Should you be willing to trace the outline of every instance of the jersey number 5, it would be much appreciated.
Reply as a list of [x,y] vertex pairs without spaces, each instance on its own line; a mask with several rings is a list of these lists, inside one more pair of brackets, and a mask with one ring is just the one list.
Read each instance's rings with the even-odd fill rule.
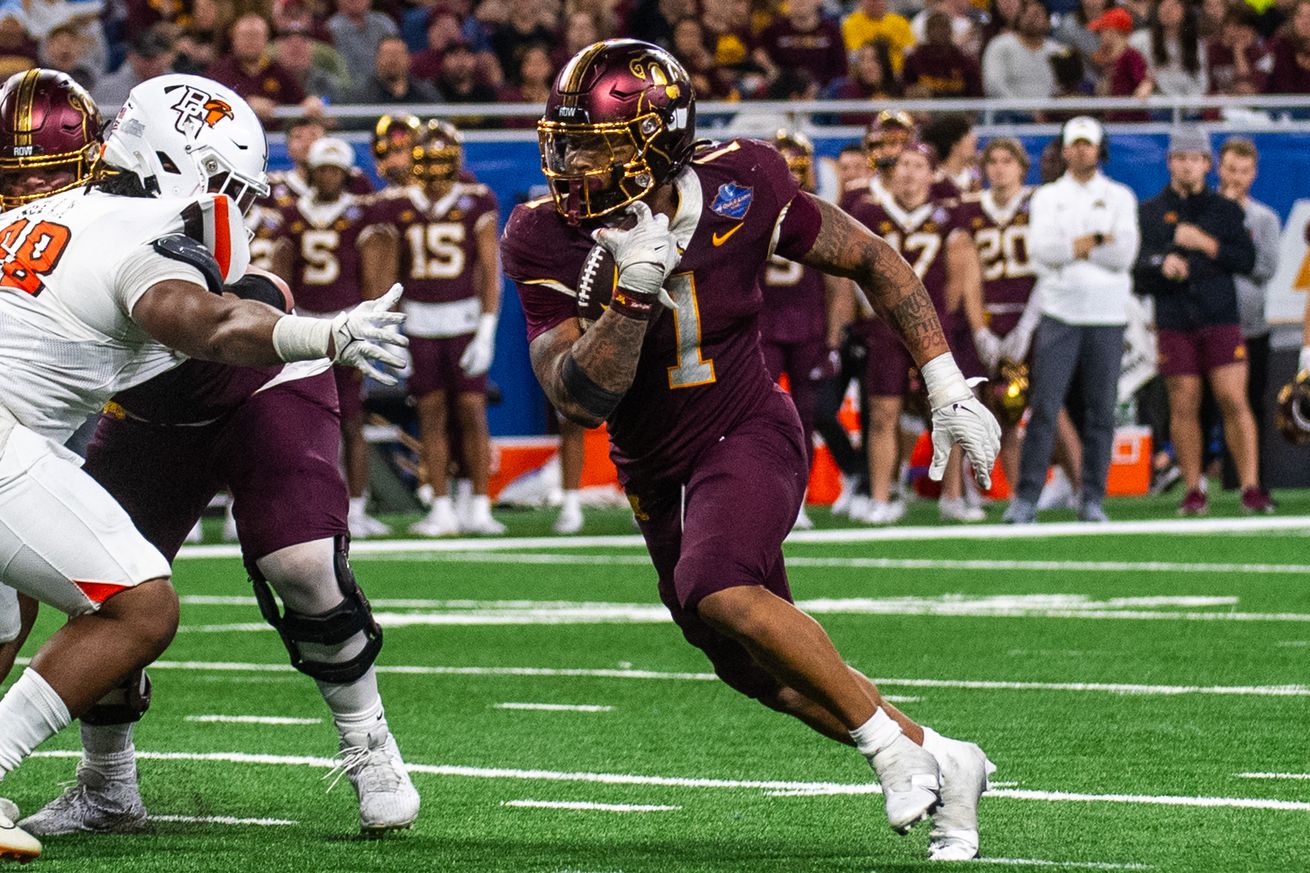
[[70,230],[65,226],[42,220],[29,228],[29,219],[20,219],[0,229],[0,250],[5,258],[0,268],[0,286],[16,288],[33,296],[38,296],[45,287],[40,277],[47,274],[55,268],[66,247],[71,235]]

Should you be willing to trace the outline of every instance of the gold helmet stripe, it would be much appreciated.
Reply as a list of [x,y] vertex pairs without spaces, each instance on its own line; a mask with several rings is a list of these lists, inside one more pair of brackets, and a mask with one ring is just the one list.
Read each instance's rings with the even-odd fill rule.
[[606,47],[607,43],[602,41],[593,44],[572,57],[560,74],[561,90],[566,94],[578,91],[581,87],[582,80],[584,75],[590,67],[594,58]]
[[16,138],[16,145],[27,146],[32,145],[32,114],[36,93],[36,89],[40,71],[34,68],[27,71],[21,81],[17,103],[17,122],[16,127],[19,132]]

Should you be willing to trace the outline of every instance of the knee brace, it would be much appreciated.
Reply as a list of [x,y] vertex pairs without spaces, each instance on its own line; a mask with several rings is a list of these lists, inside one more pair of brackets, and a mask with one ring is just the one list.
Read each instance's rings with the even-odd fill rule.
[[98,701],[79,718],[85,724],[95,726],[118,725],[139,722],[149,708],[152,696],[152,684],[144,669],[133,673],[120,685]]
[[[339,535],[334,542],[334,572],[343,600],[338,606],[324,613],[309,616],[289,609],[280,609],[273,591],[253,560],[247,562],[247,568],[262,615],[279,634],[291,658],[292,667],[316,680],[334,684],[348,684],[360,679],[374,664],[382,646],[382,631],[373,618],[370,605],[356,581],[348,561],[348,538]],[[357,634],[363,635],[364,646],[353,658],[339,662],[308,659],[302,652],[301,645],[306,643],[322,646],[343,645]]]

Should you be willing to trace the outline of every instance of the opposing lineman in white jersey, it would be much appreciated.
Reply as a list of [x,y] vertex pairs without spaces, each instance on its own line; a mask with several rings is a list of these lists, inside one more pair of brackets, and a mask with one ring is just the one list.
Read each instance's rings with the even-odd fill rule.
[[[0,780],[42,743],[134,672],[161,655],[177,628],[177,604],[166,561],[133,527],[126,514],[59,443],[113,394],[181,363],[187,356],[252,367],[319,358],[356,366],[394,382],[374,364],[401,365],[392,347],[406,344],[396,330],[403,316],[388,311],[401,289],[327,320],[284,315],[268,305],[222,295],[223,285],[243,274],[249,258],[242,213],[265,188],[266,147],[261,126],[248,105],[232,91],[201,77],[172,75],[149,80],[133,90],[110,131],[92,185],[31,204],[0,216],[0,365],[7,375],[0,386],[0,583],[67,612],[72,619],[43,646],[0,702]],[[0,614],[0,633],[12,627],[12,614]],[[6,591],[0,609],[13,613],[13,598]]]

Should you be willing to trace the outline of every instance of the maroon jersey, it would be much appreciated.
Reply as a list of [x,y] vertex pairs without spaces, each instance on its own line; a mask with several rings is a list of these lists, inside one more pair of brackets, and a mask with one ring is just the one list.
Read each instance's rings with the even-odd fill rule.
[[764,305],[760,320],[761,335],[764,340],[783,344],[822,341],[826,334],[826,301],[824,277],[821,272],[813,268],[775,256],[767,262],[761,281]]
[[281,372],[284,367],[248,368],[192,359],[143,383],[116,394],[106,406],[106,412],[111,415],[126,416],[149,423],[167,425],[193,425],[212,422],[235,409]]
[[478,232],[486,223],[497,221],[497,204],[494,194],[485,185],[456,183],[448,194],[432,203],[418,187],[389,188],[378,194],[370,207],[367,222],[374,229],[395,235],[398,239],[400,269],[399,280],[405,285],[405,300],[412,303],[445,303],[477,296]]
[[[681,261],[664,285],[677,308],[663,311],[647,331],[634,382],[609,419],[612,456],[630,489],[684,480],[702,452],[753,415],[764,414],[774,390],[760,350],[758,317],[764,301],[758,280],[775,238],[778,255],[795,259],[806,254],[819,234],[818,209],[803,199],[783,159],[771,146],[757,141],[737,140],[702,147],[676,181],[680,208],[671,226],[683,250]],[[570,227],[546,199],[517,206],[505,230],[501,247],[506,273],[517,283],[530,341],[577,314],[576,281],[593,242],[586,227]]]
[[830,19],[822,17],[814,28],[806,31],[797,30],[789,18],[781,15],[759,35],[759,43],[777,66],[787,69],[799,69],[808,72],[821,88],[846,74],[847,67],[845,46],[839,25]]
[[960,207],[960,225],[970,232],[978,249],[982,268],[984,306],[988,327],[1002,337],[1015,327],[1030,298],[1037,277],[1028,255],[1029,206],[1032,188],[1025,187],[1003,208],[997,207],[991,189],[965,198]]
[[283,235],[283,214],[276,206],[266,203],[257,203],[246,218],[246,224],[253,236],[250,242],[251,265],[271,272],[273,252],[277,242]]
[[344,193],[338,200],[329,203],[315,202],[309,194],[282,209],[283,238],[292,246],[292,266],[290,275],[283,277],[289,284],[299,310],[321,314],[333,313],[355,306],[362,301],[359,237],[367,222],[367,213],[363,204],[352,195]]
[[[264,201],[282,206],[292,202],[309,193],[310,187],[302,172],[297,167],[287,170],[268,173],[269,195]],[[352,167],[349,172],[345,190],[359,198],[374,193],[374,185],[358,167]]]
[[891,196],[876,198],[870,191],[863,191],[845,201],[848,212],[882,237],[906,259],[925,286],[939,314],[944,312],[947,284],[946,241],[957,225],[958,202],[953,200],[938,202],[930,199],[918,207],[908,211],[901,208]]

